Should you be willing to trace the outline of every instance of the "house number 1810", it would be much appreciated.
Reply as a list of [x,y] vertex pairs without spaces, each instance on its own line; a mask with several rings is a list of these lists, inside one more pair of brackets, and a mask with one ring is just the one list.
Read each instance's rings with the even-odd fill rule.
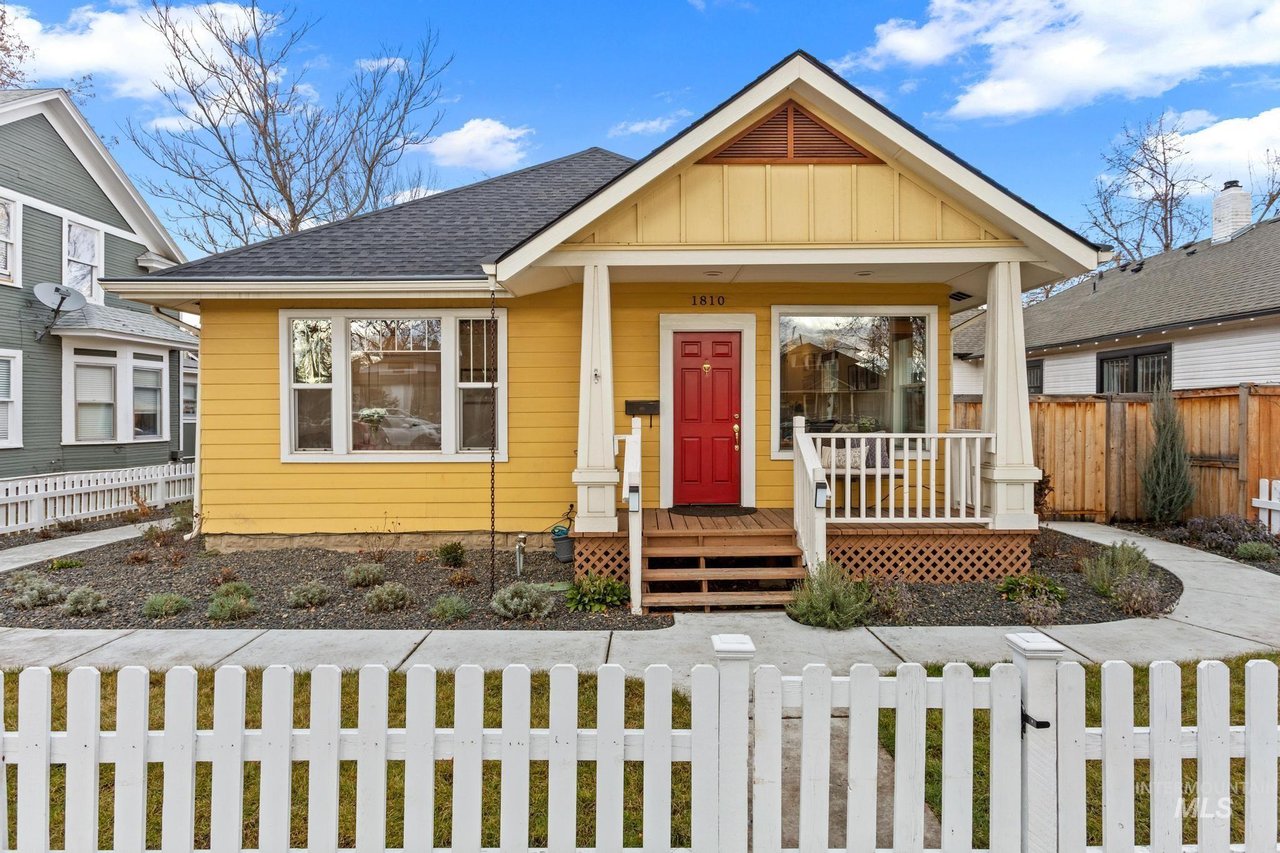
[[725,305],[726,299],[724,295],[701,294],[703,295],[691,295],[691,305],[703,307],[712,306],[721,306]]

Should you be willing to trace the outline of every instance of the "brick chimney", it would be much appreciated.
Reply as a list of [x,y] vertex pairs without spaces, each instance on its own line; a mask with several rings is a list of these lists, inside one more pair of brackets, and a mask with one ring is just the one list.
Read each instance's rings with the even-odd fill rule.
[[1251,224],[1252,219],[1250,194],[1243,188],[1238,180],[1228,180],[1214,198],[1212,205],[1212,233],[1211,242],[1215,244],[1228,241],[1235,233]]

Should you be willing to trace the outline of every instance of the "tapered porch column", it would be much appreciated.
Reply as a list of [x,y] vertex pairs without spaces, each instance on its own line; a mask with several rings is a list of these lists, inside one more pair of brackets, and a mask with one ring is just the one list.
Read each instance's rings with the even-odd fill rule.
[[1020,265],[1014,261],[992,264],[988,274],[983,400],[983,431],[995,434],[994,451],[987,453],[981,471],[986,511],[995,529],[1034,529],[1038,523],[1034,508],[1034,488],[1042,473],[1034,464],[1032,444],[1025,353],[1025,340],[1022,310]]
[[591,265],[584,268],[577,461],[572,477],[578,492],[576,530],[587,532],[614,532],[618,531],[616,494],[620,476],[615,464],[611,310],[610,284],[607,266]]

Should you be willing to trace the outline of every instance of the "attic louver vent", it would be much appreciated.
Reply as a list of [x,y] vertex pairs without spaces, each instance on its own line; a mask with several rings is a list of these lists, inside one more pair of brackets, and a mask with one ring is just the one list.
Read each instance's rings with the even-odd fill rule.
[[954,301],[960,302],[972,298],[972,295],[964,292],[956,291],[949,294],[949,298]]
[[835,164],[878,164],[884,162],[863,150],[833,128],[809,113],[793,101],[789,101],[774,113],[757,123],[699,162],[713,164],[799,164],[812,163]]

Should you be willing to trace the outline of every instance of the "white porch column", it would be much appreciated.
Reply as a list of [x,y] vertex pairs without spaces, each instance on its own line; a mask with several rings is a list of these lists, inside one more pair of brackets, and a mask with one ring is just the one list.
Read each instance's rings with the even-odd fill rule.
[[981,471],[986,508],[994,529],[1034,529],[1038,523],[1034,510],[1034,488],[1043,473],[1034,465],[1030,421],[1021,294],[1020,264],[1014,262],[1002,262],[991,265],[988,276],[983,398],[983,431],[995,434],[994,451],[986,454]]
[[611,310],[610,284],[607,266],[590,264],[584,269],[577,462],[573,475],[578,494],[575,529],[586,532],[614,532],[618,531],[616,494],[620,476],[615,464]]

